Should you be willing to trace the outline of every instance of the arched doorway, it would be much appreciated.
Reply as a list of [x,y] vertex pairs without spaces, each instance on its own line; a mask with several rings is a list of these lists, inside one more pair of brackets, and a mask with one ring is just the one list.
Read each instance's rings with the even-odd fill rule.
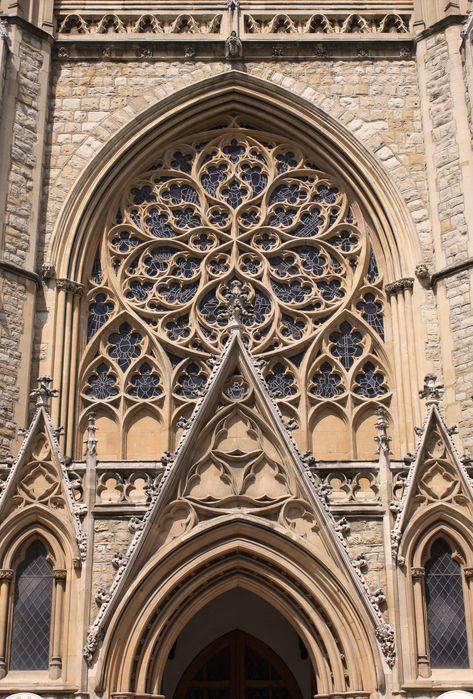
[[301,699],[301,693],[296,681],[284,661],[263,642],[240,630],[235,630],[218,639],[201,651],[185,672],[178,686],[174,699]]

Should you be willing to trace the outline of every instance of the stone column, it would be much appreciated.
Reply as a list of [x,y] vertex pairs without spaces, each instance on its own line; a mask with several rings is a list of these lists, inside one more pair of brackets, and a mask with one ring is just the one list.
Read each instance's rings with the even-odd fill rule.
[[431,673],[428,653],[426,627],[425,593],[424,588],[425,569],[421,567],[411,569],[412,582],[414,597],[414,620],[416,632],[417,656],[417,665],[419,677],[429,677]]
[[2,569],[0,572],[0,679],[4,677],[7,673],[6,660],[6,646],[8,631],[8,611],[10,595],[10,587],[14,571],[10,569]]
[[51,644],[51,654],[49,666],[49,674],[52,679],[57,679],[61,676],[62,664],[62,638],[63,612],[65,585],[67,575],[66,570],[56,568],[53,572],[54,583],[52,631]]

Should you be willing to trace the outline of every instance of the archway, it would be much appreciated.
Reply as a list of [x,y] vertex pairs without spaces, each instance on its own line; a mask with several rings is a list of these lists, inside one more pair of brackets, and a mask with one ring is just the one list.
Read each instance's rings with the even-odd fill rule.
[[[241,697],[247,679],[250,686],[264,688],[271,694],[271,687],[281,688],[281,697],[286,696],[282,688],[288,689],[291,697],[312,695],[316,693],[315,680],[307,649],[294,629],[281,614],[259,597],[243,588],[234,588],[212,600],[196,613],[179,635],[167,662],[162,683],[162,692],[167,698],[186,699],[186,688],[204,688],[204,684],[193,683],[205,663],[218,653],[222,653],[223,663],[230,654],[231,660],[226,671],[228,678],[214,678],[225,685],[232,676],[232,686],[238,686]],[[245,653],[252,656],[253,652],[267,659],[265,673],[269,672],[269,664],[279,669],[280,680],[275,684],[264,684],[263,679],[271,680],[271,676],[257,678],[248,675],[245,669]],[[259,680],[260,684],[251,684],[250,679]],[[205,679],[212,679],[206,674]]]

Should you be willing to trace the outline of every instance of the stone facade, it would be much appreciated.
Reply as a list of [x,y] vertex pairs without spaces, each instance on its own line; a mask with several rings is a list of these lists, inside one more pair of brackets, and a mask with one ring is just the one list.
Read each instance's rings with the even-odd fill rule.
[[[472,281],[473,269],[473,23],[465,4],[425,0],[352,3],[258,3],[251,0],[168,3],[139,0],[135,3],[0,0],[0,461],[0,695],[33,690],[48,699],[161,697],[180,673],[165,668],[198,612],[238,588],[269,605],[298,634],[300,659],[312,663],[300,683],[316,697],[367,699],[400,697],[432,699],[445,690],[473,689],[472,491],[470,451],[473,447]],[[12,654],[18,571],[35,536],[45,545],[53,579],[48,665],[17,672]],[[466,626],[463,665],[435,663],[425,582],[436,541],[445,542],[460,573]],[[300,233],[305,247],[295,245],[294,219],[304,223],[313,212],[356,237],[341,252],[322,230],[315,260],[314,234]],[[258,202],[231,227],[215,222],[230,198],[222,182]],[[208,286],[223,272],[228,286],[216,287],[213,328],[205,326],[203,306],[190,301],[205,273]],[[254,288],[284,308],[260,336],[254,330]],[[160,293],[160,276],[173,255],[174,278],[164,280],[176,299],[146,308],[147,293]],[[216,234],[221,257],[197,268],[208,244],[191,237],[200,224],[202,235]],[[291,300],[285,277],[312,253],[313,279],[303,266]],[[250,219],[265,211],[266,247],[248,234]],[[162,210],[154,222],[159,249],[150,247],[145,223],[158,199]],[[320,304],[302,305],[307,289],[319,289]],[[269,260],[267,276],[258,276],[256,259]],[[145,282],[146,255],[159,254]],[[241,609],[241,631],[255,628]],[[228,632],[222,617],[207,624]],[[205,209],[212,223],[194,224]],[[238,147],[248,160],[239,170]],[[325,301],[332,310],[322,318],[320,308]],[[180,219],[180,232],[164,226]],[[275,234],[281,249],[271,258]],[[269,331],[280,339],[263,344]],[[347,290],[354,297],[336,306]],[[162,314],[173,305],[176,318]]]

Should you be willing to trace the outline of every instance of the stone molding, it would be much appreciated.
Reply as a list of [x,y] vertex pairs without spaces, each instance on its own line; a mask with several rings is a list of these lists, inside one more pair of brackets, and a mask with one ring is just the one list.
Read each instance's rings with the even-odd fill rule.
[[1,569],[0,572],[0,580],[11,580],[13,577],[14,571],[11,569]]

